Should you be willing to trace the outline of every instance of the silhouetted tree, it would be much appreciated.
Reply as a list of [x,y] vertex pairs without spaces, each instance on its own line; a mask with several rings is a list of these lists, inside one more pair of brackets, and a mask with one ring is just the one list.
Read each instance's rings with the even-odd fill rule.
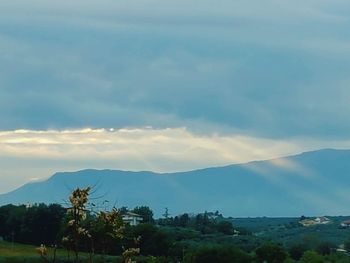
[[255,251],[257,259],[259,263],[267,262],[272,263],[281,263],[287,258],[287,254],[285,250],[280,246],[275,244],[274,244],[269,243],[265,244],[260,247]]

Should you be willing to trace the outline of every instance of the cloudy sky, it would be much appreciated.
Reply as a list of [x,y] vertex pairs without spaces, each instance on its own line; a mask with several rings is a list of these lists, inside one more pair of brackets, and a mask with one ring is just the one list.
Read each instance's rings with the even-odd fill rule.
[[270,158],[326,147],[346,148],[350,146],[350,88],[350,41],[349,22],[350,2],[343,0],[264,0],[169,1],[165,0],[78,0],[72,1],[20,0],[0,1],[0,177],[2,181],[0,193],[10,190],[28,181],[47,177],[56,171],[65,171],[86,168],[109,168],[135,170],[177,171]]

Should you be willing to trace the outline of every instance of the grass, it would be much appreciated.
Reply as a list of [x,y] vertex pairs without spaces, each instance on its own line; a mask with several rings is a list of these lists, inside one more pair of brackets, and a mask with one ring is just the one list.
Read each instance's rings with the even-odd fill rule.
[[[41,257],[36,250],[37,247],[31,245],[27,245],[15,243],[13,245],[9,242],[1,241],[0,244],[0,263],[6,262],[10,263],[17,263],[24,262],[28,263],[35,262],[45,262]],[[68,254],[66,250],[62,249],[57,249],[56,254],[57,262],[68,261]],[[103,262],[118,262],[118,257],[108,256],[104,258]],[[52,259],[54,254],[54,248],[48,248],[47,259]],[[86,253],[79,253],[79,258],[85,262],[90,256]],[[97,262],[101,261],[102,256],[97,255],[94,257],[94,261]],[[75,256],[71,253],[70,257],[71,259]]]
[[34,246],[18,244],[12,244],[8,242],[0,242],[0,256],[3,257],[10,257],[29,256],[39,256],[36,252]]

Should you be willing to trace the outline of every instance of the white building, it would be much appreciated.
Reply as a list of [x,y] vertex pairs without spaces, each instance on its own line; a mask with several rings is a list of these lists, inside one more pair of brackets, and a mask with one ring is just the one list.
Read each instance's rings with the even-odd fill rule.
[[142,216],[139,215],[131,212],[128,212],[123,215],[122,214],[122,219],[125,224],[128,224],[132,226],[135,226],[141,223],[143,220]]
[[345,221],[341,222],[341,227],[347,228],[350,227],[350,220]]
[[329,218],[325,217],[318,217],[315,219],[315,223],[316,222],[319,224],[327,224],[331,222],[331,220]]

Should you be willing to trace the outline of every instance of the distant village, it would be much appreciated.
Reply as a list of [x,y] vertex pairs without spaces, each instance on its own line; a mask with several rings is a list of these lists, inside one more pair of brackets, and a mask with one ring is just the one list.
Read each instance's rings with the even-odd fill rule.
[[[308,218],[302,217],[299,222],[302,226],[307,227],[309,227],[317,225],[324,225],[332,223],[332,220],[327,217],[323,216],[324,217]],[[350,220],[345,220],[347,221],[343,221],[340,223],[340,227],[345,228],[346,228],[350,227]]]

